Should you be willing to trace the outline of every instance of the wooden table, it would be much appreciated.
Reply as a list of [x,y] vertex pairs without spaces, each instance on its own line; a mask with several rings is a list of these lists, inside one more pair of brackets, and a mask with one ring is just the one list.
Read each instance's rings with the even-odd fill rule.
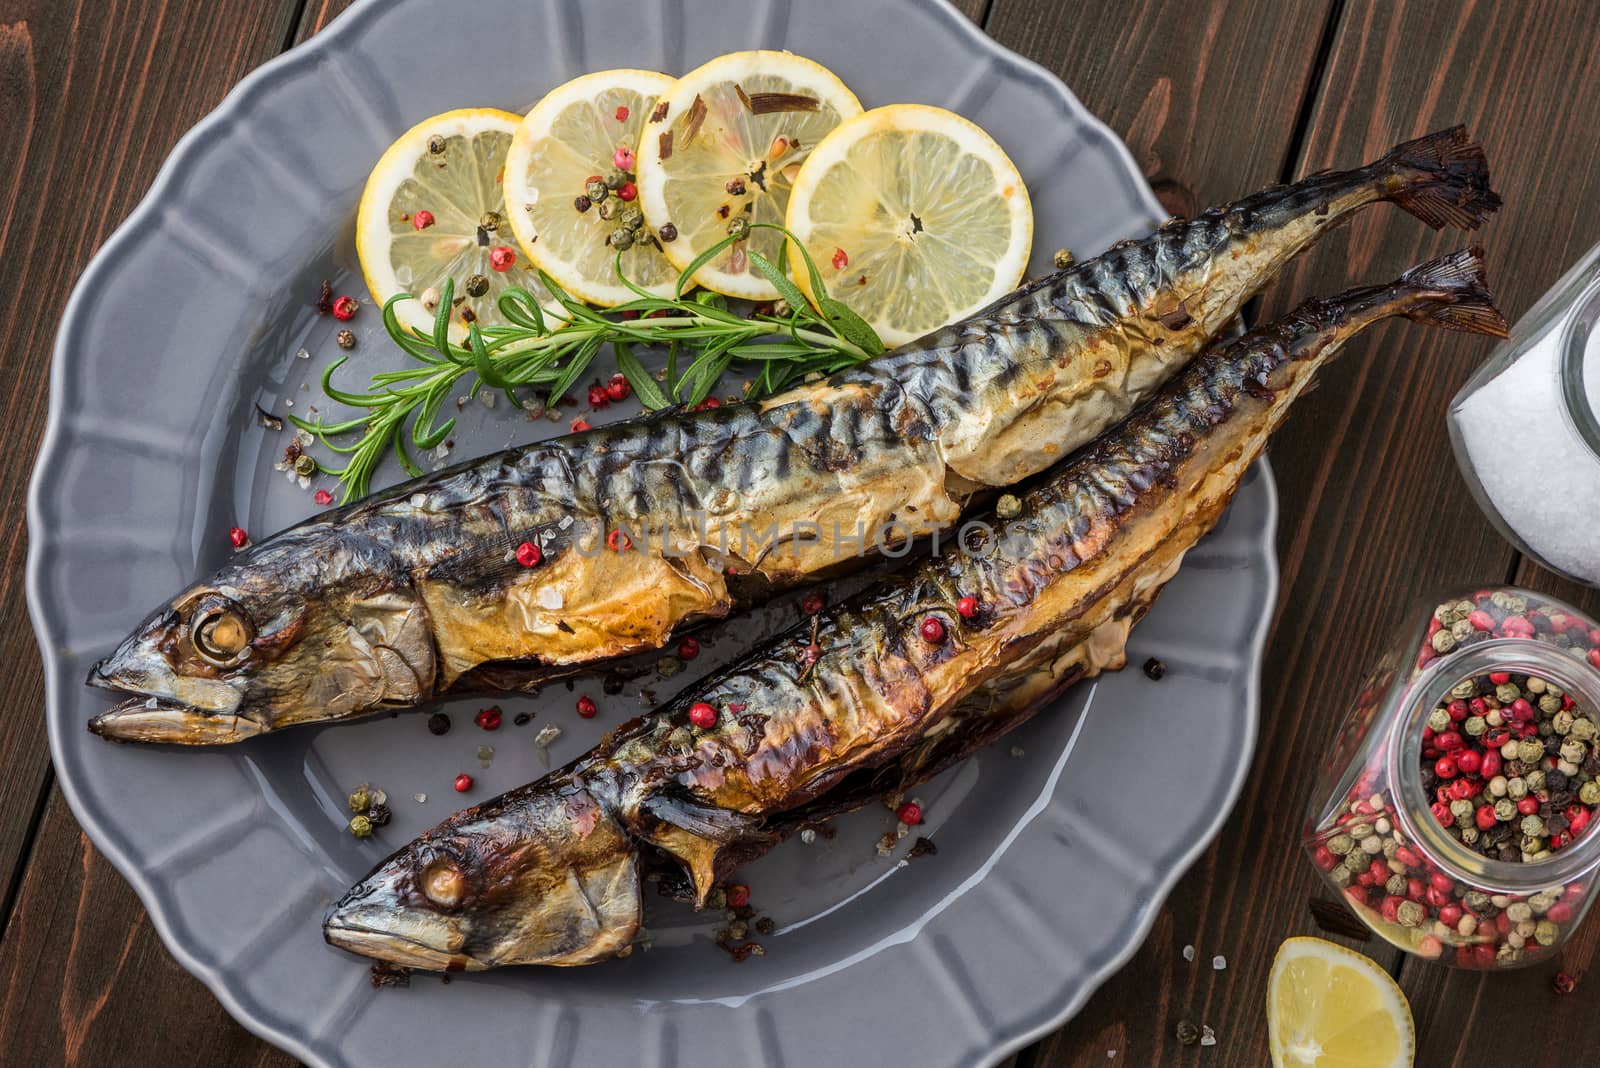
[[[253,67],[319,31],[348,0],[0,0],[0,419],[11,451],[0,472],[0,661],[5,666],[0,721],[0,1060],[16,1063],[279,1065],[290,1060],[246,1032],[165,952],[134,895],[79,829],[52,780],[42,715],[42,678],[23,600],[24,494],[43,422],[48,358],[58,311],[87,260],[144,194],[171,145]],[[1422,594],[1449,586],[1517,580],[1600,609],[1600,599],[1539,571],[1500,539],[1475,509],[1448,453],[1443,407],[1490,346],[1478,339],[1402,328],[1369,330],[1299,406],[1271,448],[1282,499],[1280,603],[1263,679],[1263,727],[1244,793],[1218,839],[1177,887],[1140,952],[1063,1030],[1015,1056],[1013,1065],[1266,1063],[1263,988],[1272,954],[1283,937],[1317,932],[1307,904],[1321,887],[1295,844],[1308,792],[1353,677]],[[962,7],[999,41],[1053,69],[1122,135],[1171,210],[1180,214],[1322,168],[1369,160],[1395,141],[1459,121],[1485,142],[1506,207],[1481,233],[1501,307],[1514,319],[1600,236],[1600,10],[1589,0],[1455,3],[1436,0],[963,0]],[[1370,942],[1363,947],[1396,974],[1415,1011],[1423,1065],[1549,1062],[1600,1042],[1600,977],[1562,999],[1550,992],[1551,964],[1500,977],[1445,971]],[[1356,281],[1380,279],[1463,240],[1372,211],[1293,266],[1264,299],[1264,316]],[[1590,921],[1560,960],[1581,977],[1600,943],[1600,922]],[[1173,1037],[1181,1018],[1212,1026],[1218,1045],[1183,1049]]]

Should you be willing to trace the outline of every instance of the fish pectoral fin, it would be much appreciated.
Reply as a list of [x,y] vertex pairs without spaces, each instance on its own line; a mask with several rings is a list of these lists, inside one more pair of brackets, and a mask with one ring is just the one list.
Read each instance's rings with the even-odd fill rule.
[[692,882],[698,908],[702,907],[717,881],[743,860],[776,844],[779,836],[767,828],[763,818],[707,804],[683,792],[662,792],[653,795],[641,804],[642,826],[635,832],[682,863]]

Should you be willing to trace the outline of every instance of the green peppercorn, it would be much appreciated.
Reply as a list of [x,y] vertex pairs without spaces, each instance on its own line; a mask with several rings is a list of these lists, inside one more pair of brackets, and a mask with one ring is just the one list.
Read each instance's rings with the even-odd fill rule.
[[585,194],[592,203],[600,203],[606,200],[610,192],[604,180],[597,178],[586,183]]
[[1600,804],[1600,781],[1590,780],[1579,787],[1578,798],[1585,805],[1593,805]]
[[487,293],[489,288],[489,281],[487,277],[481,274],[474,274],[468,278],[465,284],[465,291],[469,297],[481,297]]
[[750,226],[749,221],[742,215],[734,218],[729,224],[727,228],[727,233],[736,239],[740,239],[745,238],[748,234]]
[[1561,710],[1563,702],[1560,697],[1558,697],[1547,694],[1539,699],[1538,703],[1539,709],[1548,715],[1553,714]]
[[1583,716],[1578,716],[1573,718],[1568,734],[1572,737],[1585,742],[1593,740],[1596,734],[1596,726],[1592,720]]
[[1546,774],[1542,769],[1536,768],[1527,773],[1524,777],[1524,779],[1530,792],[1536,792],[1545,788],[1546,784]]
[[1563,710],[1555,713],[1551,721],[1552,728],[1557,735],[1566,736],[1571,732],[1575,719],[1570,712]]
[[1451,722],[1448,712],[1442,708],[1436,708],[1429,714],[1426,725],[1436,733],[1447,731]]
[[1021,513],[1021,502],[1015,495],[1003,493],[996,503],[995,510],[997,517],[1004,519],[1014,518]]
[[1505,909],[1507,918],[1514,923],[1519,923],[1531,919],[1533,913],[1530,905],[1526,902],[1510,902]]
[[1497,686],[1495,691],[1496,699],[1503,705],[1510,705],[1522,696],[1519,688],[1514,683],[1505,683]]
[[1537,923],[1534,936],[1540,945],[1548,947],[1555,943],[1559,935],[1559,927],[1551,920],[1542,920]]
[[1350,835],[1341,833],[1335,835],[1326,842],[1328,850],[1336,855],[1341,856],[1347,855],[1353,849],[1355,844],[1353,839]]
[[619,225],[634,231],[639,231],[644,225],[644,216],[642,211],[638,206],[630,205],[618,212],[617,219]]
[[1479,737],[1489,728],[1483,716],[1470,716],[1463,722],[1463,729],[1466,734],[1472,737]]
[[372,835],[373,827],[369,818],[363,814],[359,814],[352,817],[349,822],[348,829],[351,834],[358,838],[366,838]]
[[1546,680],[1545,692],[1546,696],[1550,696],[1558,699],[1564,696],[1564,691],[1554,683]]
[[1525,835],[1532,837],[1543,836],[1546,830],[1544,820],[1536,814],[1531,814],[1523,817],[1519,825],[1521,832]]
[[301,477],[309,478],[317,474],[317,463],[314,457],[308,454],[302,453],[294,462],[294,472]]
[[1588,754],[1588,747],[1581,741],[1570,738],[1560,746],[1559,753],[1561,759],[1573,764],[1580,764]]
[[1399,905],[1397,912],[1397,918],[1400,924],[1407,927],[1417,927],[1426,919],[1426,911],[1423,905],[1418,902],[1407,900]]
[[1517,816],[1517,810],[1515,802],[1508,798],[1502,798],[1494,803],[1494,810],[1497,820],[1501,822],[1509,822]]
[[1458,640],[1449,629],[1442,629],[1432,634],[1431,644],[1435,651],[1441,654],[1449,653],[1457,646]]
[[1353,876],[1350,868],[1343,864],[1338,864],[1328,872],[1328,877],[1336,886],[1343,887],[1347,886],[1351,881]]
[[1176,1036],[1181,1045],[1187,1047],[1195,1046],[1201,1038],[1201,1032],[1195,1024],[1185,1018],[1178,1022],[1176,1029]]
[[1450,692],[1453,698],[1467,700],[1477,695],[1477,685],[1473,679],[1467,679],[1455,685]]
[[1481,912],[1490,906],[1491,902],[1490,895],[1478,890],[1468,890],[1463,897],[1463,902],[1465,906],[1475,912]]
[[373,802],[371,789],[369,784],[362,784],[352,790],[348,797],[348,808],[353,813],[361,813],[370,808]]
[[1535,915],[1543,915],[1556,901],[1556,896],[1546,891],[1533,894],[1528,899],[1528,904]]
[[1525,688],[1528,693],[1537,694],[1542,694],[1546,692],[1547,686],[1545,680],[1535,676],[1529,676],[1526,681]]
[[609,242],[612,247],[620,251],[624,251],[632,247],[635,241],[634,232],[626,227],[619,227],[610,234]]
[[496,212],[490,211],[483,214],[480,219],[479,226],[482,229],[489,232],[493,232],[497,230],[501,223],[501,216]]
[[1526,779],[1520,776],[1514,776],[1507,781],[1507,796],[1514,801],[1523,798],[1528,793],[1528,787]]
[[1542,744],[1532,738],[1520,740],[1518,746],[1518,758],[1526,763],[1532,763],[1540,759],[1544,753]]
[[1388,894],[1393,895],[1404,895],[1407,888],[1407,878],[1402,874],[1392,874],[1385,884],[1385,889]]

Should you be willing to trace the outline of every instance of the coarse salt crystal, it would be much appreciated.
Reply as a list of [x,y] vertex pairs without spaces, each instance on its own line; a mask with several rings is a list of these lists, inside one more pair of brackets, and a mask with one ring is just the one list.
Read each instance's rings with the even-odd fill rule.
[[537,598],[537,602],[540,607],[549,610],[558,610],[564,606],[564,598],[562,593],[554,587],[547,586],[540,589]]
[[413,795],[416,802],[420,804],[426,803],[427,799],[426,793],[420,793],[420,792]]
[[421,509],[426,505],[427,501],[426,495],[422,493],[415,493],[409,497],[409,505],[414,508]]
[[1195,947],[1191,944],[1186,944],[1182,950],[1182,955],[1185,961],[1192,962],[1195,958],[1196,954]]
[[1215,971],[1223,971],[1226,967],[1226,960],[1224,956],[1220,955],[1215,955],[1212,960],[1212,966]]
[[1209,1025],[1203,1025],[1200,1041],[1201,1046],[1208,1047],[1216,1045],[1217,1041],[1214,1030]]
[[[1600,459],[1578,434],[1563,393],[1562,342],[1573,311],[1554,316],[1543,333],[1493,378],[1481,384],[1451,414],[1463,453],[1484,493],[1505,524],[1533,551],[1558,568],[1590,583],[1600,583],[1600,524],[1582,520],[1600,510]],[[1591,410],[1600,411],[1600,330],[1590,335],[1584,362]]]

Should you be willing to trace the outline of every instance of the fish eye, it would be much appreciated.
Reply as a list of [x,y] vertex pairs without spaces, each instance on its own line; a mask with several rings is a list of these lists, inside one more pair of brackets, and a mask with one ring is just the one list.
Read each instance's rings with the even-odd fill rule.
[[440,858],[430,862],[422,872],[421,887],[425,896],[436,905],[449,908],[458,905],[464,897],[466,889],[466,878],[459,866],[452,859]]
[[241,611],[230,603],[205,603],[195,614],[191,632],[195,649],[206,660],[219,666],[227,666],[237,661],[247,648],[253,636],[250,622]]

